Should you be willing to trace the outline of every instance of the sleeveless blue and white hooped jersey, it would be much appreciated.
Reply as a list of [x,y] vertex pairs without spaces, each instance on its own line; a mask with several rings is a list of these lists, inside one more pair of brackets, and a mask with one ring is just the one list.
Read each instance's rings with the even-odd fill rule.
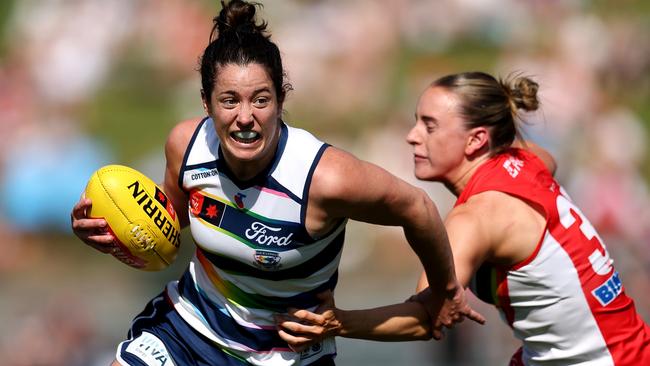
[[274,324],[273,313],[286,313],[288,307],[314,309],[319,303],[316,294],[335,287],[344,238],[345,220],[328,234],[318,239],[311,238],[304,225],[311,177],[327,145],[305,131],[281,124],[281,135],[274,159],[267,169],[250,181],[240,182],[231,174],[220,152],[219,141],[212,119],[206,118],[199,125],[187,149],[179,178],[180,187],[189,194],[189,213],[191,233],[197,245],[197,250],[181,280],[166,287],[168,295],[178,313],[194,328],[231,357],[257,365],[306,365],[328,355],[336,355],[335,340],[329,339],[300,354],[290,350],[277,334]]

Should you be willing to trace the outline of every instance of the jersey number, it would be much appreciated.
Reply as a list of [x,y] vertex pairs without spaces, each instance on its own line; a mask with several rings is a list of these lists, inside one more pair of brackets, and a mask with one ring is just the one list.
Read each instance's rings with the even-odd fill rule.
[[561,224],[566,230],[576,223],[577,219],[571,212],[572,211],[580,218],[581,222],[579,228],[583,235],[589,240],[596,239],[600,245],[602,252],[598,249],[594,250],[589,257],[592,268],[598,275],[606,275],[612,271],[612,261],[607,250],[603,244],[601,239],[593,227],[581,211],[568,199],[565,191],[561,188],[561,194],[557,196],[556,202]]

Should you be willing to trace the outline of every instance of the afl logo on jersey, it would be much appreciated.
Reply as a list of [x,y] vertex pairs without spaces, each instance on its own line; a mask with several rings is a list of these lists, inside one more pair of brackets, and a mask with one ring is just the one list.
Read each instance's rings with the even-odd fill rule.
[[280,266],[280,262],[281,258],[278,253],[269,251],[260,250],[256,250],[254,257],[257,265],[265,269],[270,270],[278,269]]

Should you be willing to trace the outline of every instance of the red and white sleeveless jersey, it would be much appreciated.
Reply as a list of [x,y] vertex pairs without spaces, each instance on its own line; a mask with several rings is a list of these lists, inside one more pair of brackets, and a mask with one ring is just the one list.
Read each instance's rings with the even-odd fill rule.
[[589,222],[554,179],[541,160],[531,153],[520,149],[511,149],[492,158],[478,168],[457,200],[456,205],[464,204],[472,195],[487,191],[504,192],[543,209],[547,222],[544,232],[531,256],[522,262],[509,268],[499,267],[486,263],[477,271],[472,282],[472,289],[483,300],[496,305],[502,316],[513,329],[515,336],[523,341],[521,360],[525,365],[650,365],[650,329],[636,312],[633,300],[626,295],[621,280],[622,276],[616,271],[602,240]]

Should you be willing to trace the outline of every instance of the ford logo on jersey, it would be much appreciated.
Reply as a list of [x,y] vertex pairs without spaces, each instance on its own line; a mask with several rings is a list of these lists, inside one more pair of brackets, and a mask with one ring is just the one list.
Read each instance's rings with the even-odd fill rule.
[[261,245],[265,245],[269,246],[274,244],[278,246],[285,246],[291,244],[292,240],[293,232],[285,236],[276,235],[272,235],[272,233],[276,233],[282,230],[281,228],[277,228],[265,225],[259,222],[253,222],[250,228],[245,231],[246,238],[257,243]]

